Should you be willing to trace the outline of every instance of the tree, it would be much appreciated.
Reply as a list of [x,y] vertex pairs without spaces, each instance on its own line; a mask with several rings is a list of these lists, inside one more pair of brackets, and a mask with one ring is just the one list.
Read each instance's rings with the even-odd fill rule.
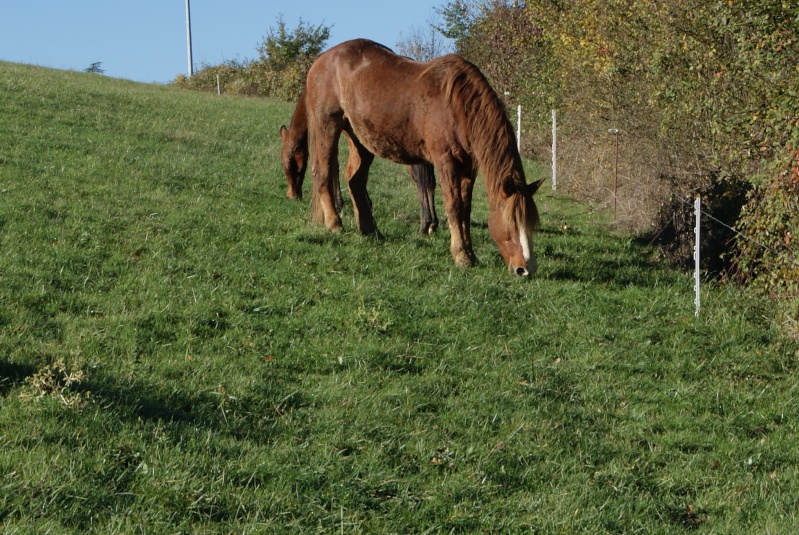
[[301,18],[293,31],[288,31],[283,15],[277,15],[277,28],[270,28],[262,43],[258,46],[259,60],[266,69],[277,72],[299,65],[307,68],[322,51],[329,36],[331,27],[320,24],[315,27],[305,23]]
[[523,130],[527,133],[523,138],[522,152],[536,153],[543,157],[548,148],[545,126],[549,124],[551,101],[555,95],[550,84],[555,66],[536,13],[524,2],[508,0],[453,0],[438,11],[444,22],[436,28],[445,36],[453,40],[456,51],[477,66],[486,76],[494,89],[501,95],[506,95],[508,105],[522,105],[525,110]]
[[105,70],[101,68],[102,62],[93,62],[88,68],[84,69],[84,72],[88,73],[97,74],[104,74]]
[[435,23],[429,22],[427,26],[422,28],[416,27],[411,28],[407,37],[400,40],[395,46],[396,52],[400,54],[411,58],[417,61],[428,61],[436,57],[443,55],[448,50],[448,46],[444,38],[436,28]]
[[259,59],[248,65],[248,77],[257,89],[257,94],[290,100],[295,100],[302,90],[307,72],[313,62],[323,49],[330,33],[330,27],[322,24],[311,26],[300,19],[296,27],[289,31],[281,14],[277,18],[277,27],[271,27],[258,47]]
[[443,23],[436,26],[436,29],[445,37],[454,41],[456,49],[460,52],[461,46],[464,40],[469,36],[470,30],[480,16],[480,6],[484,3],[474,0],[452,0],[443,7],[439,8],[434,8],[439,15],[443,18]]

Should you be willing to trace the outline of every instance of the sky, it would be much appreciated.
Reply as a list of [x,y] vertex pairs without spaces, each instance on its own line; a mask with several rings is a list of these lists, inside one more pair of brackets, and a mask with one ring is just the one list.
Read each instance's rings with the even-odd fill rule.
[[[70,70],[83,71],[98,61],[106,76],[148,83],[167,83],[188,72],[185,0],[2,0],[0,11],[0,60]],[[190,0],[193,60],[196,69],[202,65],[217,65],[227,60],[258,59],[257,49],[270,28],[277,28],[278,15],[282,15],[288,29],[293,30],[300,20],[314,28],[321,24],[331,28],[328,47],[353,38],[366,37],[393,48],[415,29],[423,29],[438,16],[433,8],[445,5],[445,0],[404,0],[387,2],[372,0],[289,0],[280,2],[259,0]]]

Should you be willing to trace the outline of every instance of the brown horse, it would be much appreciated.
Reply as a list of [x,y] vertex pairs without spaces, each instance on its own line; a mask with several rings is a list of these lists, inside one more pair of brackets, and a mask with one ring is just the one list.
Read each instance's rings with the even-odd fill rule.
[[520,276],[528,276],[536,267],[531,245],[531,235],[538,222],[538,212],[532,196],[543,181],[527,185],[513,130],[500,99],[477,68],[459,56],[449,55],[422,63],[396,55],[387,48],[371,41],[360,39],[342,43],[320,55],[308,72],[305,96],[313,179],[315,214],[331,230],[341,229],[341,220],[333,201],[334,184],[338,182],[337,149],[341,131],[347,134],[351,150],[346,175],[359,230],[366,235],[377,233],[366,188],[369,167],[375,155],[404,164],[433,163],[437,169],[451,234],[451,252],[456,265],[471,266],[476,262],[470,235],[472,189],[479,168],[486,180],[489,205],[488,229],[510,271]]
[[[287,196],[292,199],[302,198],[302,189],[308,158],[308,135],[307,114],[305,102],[305,93],[301,92],[289,127],[281,126],[280,133],[282,140],[281,160],[288,187]],[[435,178],[433,166],[425,163],[408,166],[411,177],[417,189],[417,193],[420,205],[420,234],[431,234],[438,228],[438,221],[434,203]],[[340,211],[342,204],[340,186],[337,182],[336,187],[336,206]],[[353,145],[350,143],[351,155]]]

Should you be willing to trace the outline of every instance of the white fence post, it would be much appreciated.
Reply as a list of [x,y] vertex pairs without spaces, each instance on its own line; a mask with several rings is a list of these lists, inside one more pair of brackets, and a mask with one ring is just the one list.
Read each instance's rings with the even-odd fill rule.
[[697,196],[694,203],[695,215],[695,244],[694,249],[695,271],[694,277],[695,287],[695,316],[698,317],[700,312],[701,299],[700,295],[700,234],[701,212],[701,200],[699,196]]
[[553,109],[552,112],[552,190],[556,192],[557,184],[557,133],[556,110]]
[[522,110],[522,106],[518,104],[517,111],[517,149],[521,154],[521,124]]

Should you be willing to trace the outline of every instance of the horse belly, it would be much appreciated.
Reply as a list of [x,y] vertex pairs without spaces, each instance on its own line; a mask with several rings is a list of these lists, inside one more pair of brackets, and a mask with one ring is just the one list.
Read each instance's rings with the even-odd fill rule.
[[372,153],[379,157],[401,164],[411,164],[425,162],[424,143],[418,139],[410,128],[399,126],[389,128],[381,127],[367,119],[355,125],[350,118],[354,133],[360,142]]
[[342,89],[342,107],[355,135],[368,150],[377,156],[400,164],[413,164],[427,161],[424,134],[427,124],[425,100],[408,86],[408,79],[414,77],[406,74],[401,76],[394,70],[385,71],[377,67],[381,64],[366,62],[353,72],[351,78]]

